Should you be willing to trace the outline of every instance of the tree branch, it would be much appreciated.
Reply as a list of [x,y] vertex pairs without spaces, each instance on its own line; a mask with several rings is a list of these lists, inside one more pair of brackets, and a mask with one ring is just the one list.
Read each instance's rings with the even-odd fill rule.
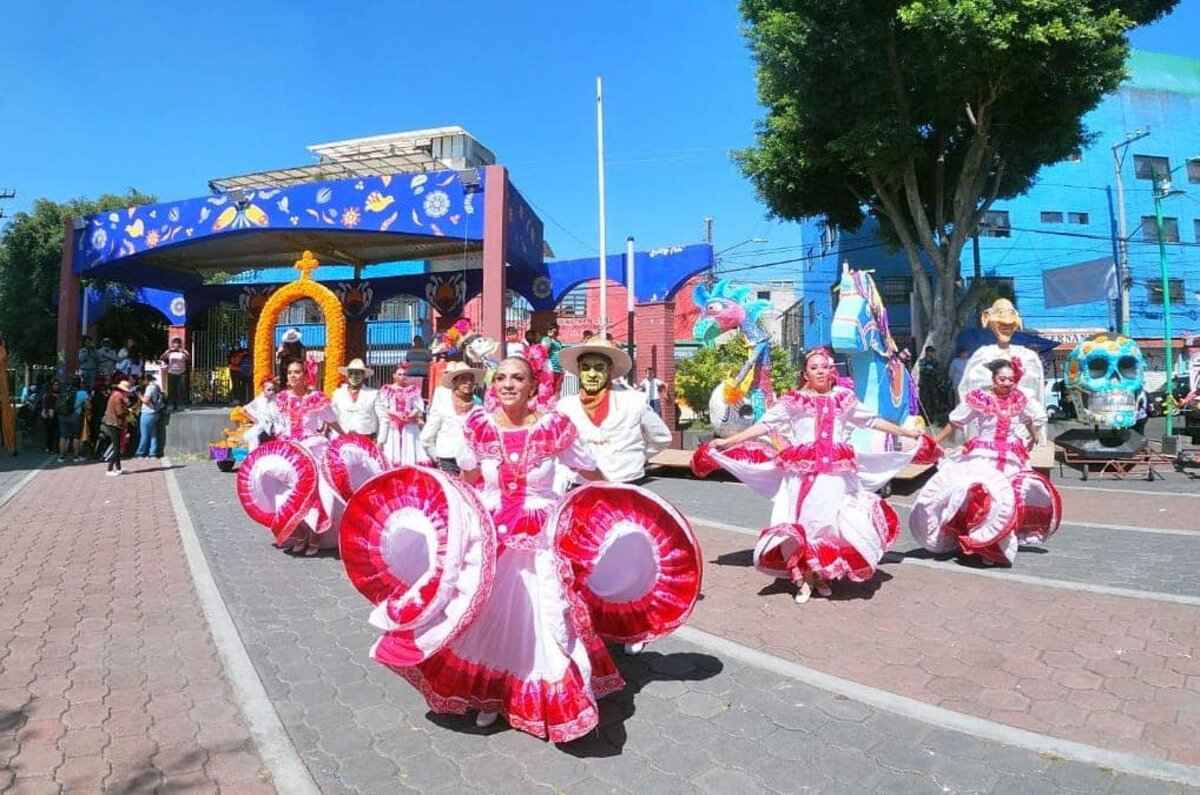
[[918,245],[907,225],[907,221],[897,198],[884,184],[874,171],[868,175],[882,206],[882,212],[888,216],[900,240],[913,273],[914,285],[922,311],[928,317],[932,316],[933,308],[932,288],[929,282],[928,276],[918,255]]

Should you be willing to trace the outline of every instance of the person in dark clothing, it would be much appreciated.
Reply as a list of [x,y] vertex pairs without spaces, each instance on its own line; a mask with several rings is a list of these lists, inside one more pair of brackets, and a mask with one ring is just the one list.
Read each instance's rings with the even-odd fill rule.
[[106,456],[108,463],[106,475],[113,476],[124,474],[121,467],[121,446],[122,436],[129,409],[127,397],[133,387],[128,379],[122,379],[113,387],[108,399],[102,422],[102,431],[109,441],[108,452]]
[[306,362],[307,354],[306,348],[302,341],[302,334],[298,328],[288,328],[282,336],[281,342],[275,354],[277,377],[281,383],[286,383],[288,366],[292,361]]
[[942,424],[946,421],[947,411],[947,398],[948,386],[940,364],[936,357],[936,349],[932,346],[927,346],[918,364],[919,384],[919,397],[927,421],[933,424]]
[[40,414],[43,423],[45,447],[46,453],[58,453],[58,421],[56,409],[60,397],[61,385],[57,379],[53,379],[47,388],[43,390],[41,395]]

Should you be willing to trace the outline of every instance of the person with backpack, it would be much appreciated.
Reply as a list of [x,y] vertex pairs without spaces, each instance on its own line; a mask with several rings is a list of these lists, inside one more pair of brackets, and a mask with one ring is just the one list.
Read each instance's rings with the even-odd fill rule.
[[80,454],[80,439],[82,418],[84,407],[88,400],[88,394],[82,387],[82,383],[79,377],[74,377],[66,388],[64,388],[56,404],[55,412],[58,425],[58,441],[59,449],[58,462],[65,462],[69,453],[73,452],[74,461],[79,462],[83,460]]
[[139,423],[139,442],[136,453],[137,457],[159,457],[159,423],[165,404],[165,399],[161,388],[156,384],[154,373],[147,372],[142,375],[143,385],[139,399],[141,404]]

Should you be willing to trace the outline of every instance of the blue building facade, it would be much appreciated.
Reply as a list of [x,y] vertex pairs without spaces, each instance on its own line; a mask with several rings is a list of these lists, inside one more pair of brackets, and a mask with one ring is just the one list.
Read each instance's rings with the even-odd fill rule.
[[[1134,51],[1129,62],[1130,78],[1084,120],[1096,139],[1074,158],[1043,169],[1033,187],[1025,195],[995,203],[980,238],[981,271],[1003,293],[1010,292],[1028,328],[1065,340],[1090,332],[1120,327],[1116,301],[1102,296],[1086,303],[1061,303],[1052,284],[1047,296],[1045,270],[1116,258],[1118,247],[1118,206],[1113,148],[1139,129],[1150,133],[1126,146],[1123,164],[1131,335],[1149,341],[1163,335],[1163,305],[1153,191],[1155,176],[1170,173],[1175,194],[1163,201],[1174,336],[1200,335],[1200,60]],[[819,219],[804,224],[805,242],[811,258],[802,262],[800,278],[805,305],[805,345],[828,344],[833,288],[842,260],[857,268],[873,268],[897,337],[911,333],[911,273],[905,257],[881,244],[872,221],[853,235],[826,228]],[[963,251],[962,275],[968,281],[975,272],[971,245]]]

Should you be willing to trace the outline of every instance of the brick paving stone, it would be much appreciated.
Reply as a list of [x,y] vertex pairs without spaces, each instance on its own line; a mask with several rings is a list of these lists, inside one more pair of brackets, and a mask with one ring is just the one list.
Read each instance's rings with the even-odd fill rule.
[[[1095,741],[1086,727],[1092,712],[1111,712],[1131,703],[1170,703],[1180,710],[1200,711],[1200,693],[1180,686],[1165,662],[1200,656],[1200,638],[1186,619],[1198,617],[1195,607],[1041,588],[1037,586],[914,567],[890,567],[880,594],[871,599],[845,598],[837,585],[834,600],[815,599],[801,608],[791,601],[789,589],[765,596],[759,595],[767,581],[750,567],[711,565],[706,573],[705,594],[692,619],[691,625],[753,647],[762,644],[757,628],[764,623],[776,629],[768,652],[838,676],[981,717],[1007,720],[1021,728],[1080,741]],[[927,637],[914,668],[930,677],[909,674],[893,678],[889,664],[876,667],[851,664],[866,653],[863,642],[882,646],[888,627],[892,637]],[[751,536],[698,526],[697,531],[709,560],[733,559],[754,544]],[[1140,754],[1149,750],[1127,731],[1105,736],[1102,746]],[[1140,628],[1162,616],[1170,625],[1150,640],[1134,637]],[[1166,758],[1181,762],[1184,750],[1159,746]],[[941,634],[928,632],[931,615],[942,625]],[[980,621],[980,615],[1004,615],[1003,622]],[[1112,641],[1098,642],[1097,629],[1101,627]],[[1178,717],[1172,717],[1180,735],[1188,735]],[[1116,676],[1103,673],[1105,663],[1113,663]],[[822,646],[829,656],[813,655],[813,646]],[[999,627],[990,637],[979,628]]]
[[[210,688],[201,716],[225,718],[246,735],[192,586],[162,472],[151,464],[130,461],[126,478],[104,478],[101,465],[50,466],[0,509],[0,529],[21,527],[22,539],[0,561],[0,606],[20,606],[20,621],[0,623],[0,647],[9,647],[0,676],[0,693],[10,693],[10,684],[28,695],[21,703],[0,695],[0,716],[11,714],[23,728],[15,735],[18,746],[9,764],[19,785],[77,792],[153,788],[173,774],[201,772],[204,780],[188,779],[189,783],[217,785],[218,778],[191,764],[174,771],[190,753],[207,757],[207,748],[196,739],[196,726],[187,716],[193,705],[186,686],[193,676],[213,679],[221,692],[215,699]],[[256,784],[261,784],[257,754],[242,749],[237,754],[253,758]],[[0,494],[11,477],[0,463]]]
[[[572,792],[701,792],[705,786],[721,791],[901,791],[940,784],[966,788],[972,775],[991,784],[1036,782],[1050,792],[1078,791],[1040,775],[1049,763],[1036,753],[921,724],[710,653],[674,637],[653,643],[637,658],[613,652],[630,686],[602,703],[603,729],[575,743],[555,748],[500,724],[478,731],[469,718],[433,717],[414,688],[366,657],[375,632],[365,623],[370,607],[354,593],[335,557],[300,562],[272,549],[268,533],[250,523],[232,497],[232,479],[207,465],[190,465],[179,471],[181,487],[207,558],[248,651],[285,726],[318,784],[326,791],[459,792],[470,785],[491,791],[542,792],[542,785]],[[939,579],[935,590],[908,578],[928,573],[917,569],[896,577],[869,601],[815,601],[799,609],[787,595],[757,596],[766,583],[757,575],[710,563],[698,618],[724,609],[752,638],[744,643],[763,648],[762,634],[790,653],[812,637],[830,638],[829,666],[847,657],[839,645],[870,639],[881,650],[895,642],[924,661],[950,640],[943,629],[916,640],[912,594],[937,596],[937,611],[950,611],[964,595],[973,610],[994,594],[955,590],[968,578]],[[1000,648],[993,642],[954,644],[965,677],[974,666],[1051,684],[1049,666],[1012,671],[1004,662],[1042,652],[1037,646]],[[264,603],[328,606],[310,632],[299,629],[293,617]],[[707,559],[747,549],[745,536],[721,538],[702,529]],[[900,769],[894,739],[907,740],[909,758],[920,752],[932,761],[924,772]],[[281,680],[304,670],[311,676],[302,687]],[[354,694],[360,686],[379,701],[363,706]],[[1051,609],[1033,602],[1029,624]],[[923,675],[897,677],[915,687],[927,684]],[[391,782],[380,782],[378,773],[395,770]],[[869,614],[882,607],[884,615],[877,621]],[[1140,781],[1116,775],[1116,783]]]

